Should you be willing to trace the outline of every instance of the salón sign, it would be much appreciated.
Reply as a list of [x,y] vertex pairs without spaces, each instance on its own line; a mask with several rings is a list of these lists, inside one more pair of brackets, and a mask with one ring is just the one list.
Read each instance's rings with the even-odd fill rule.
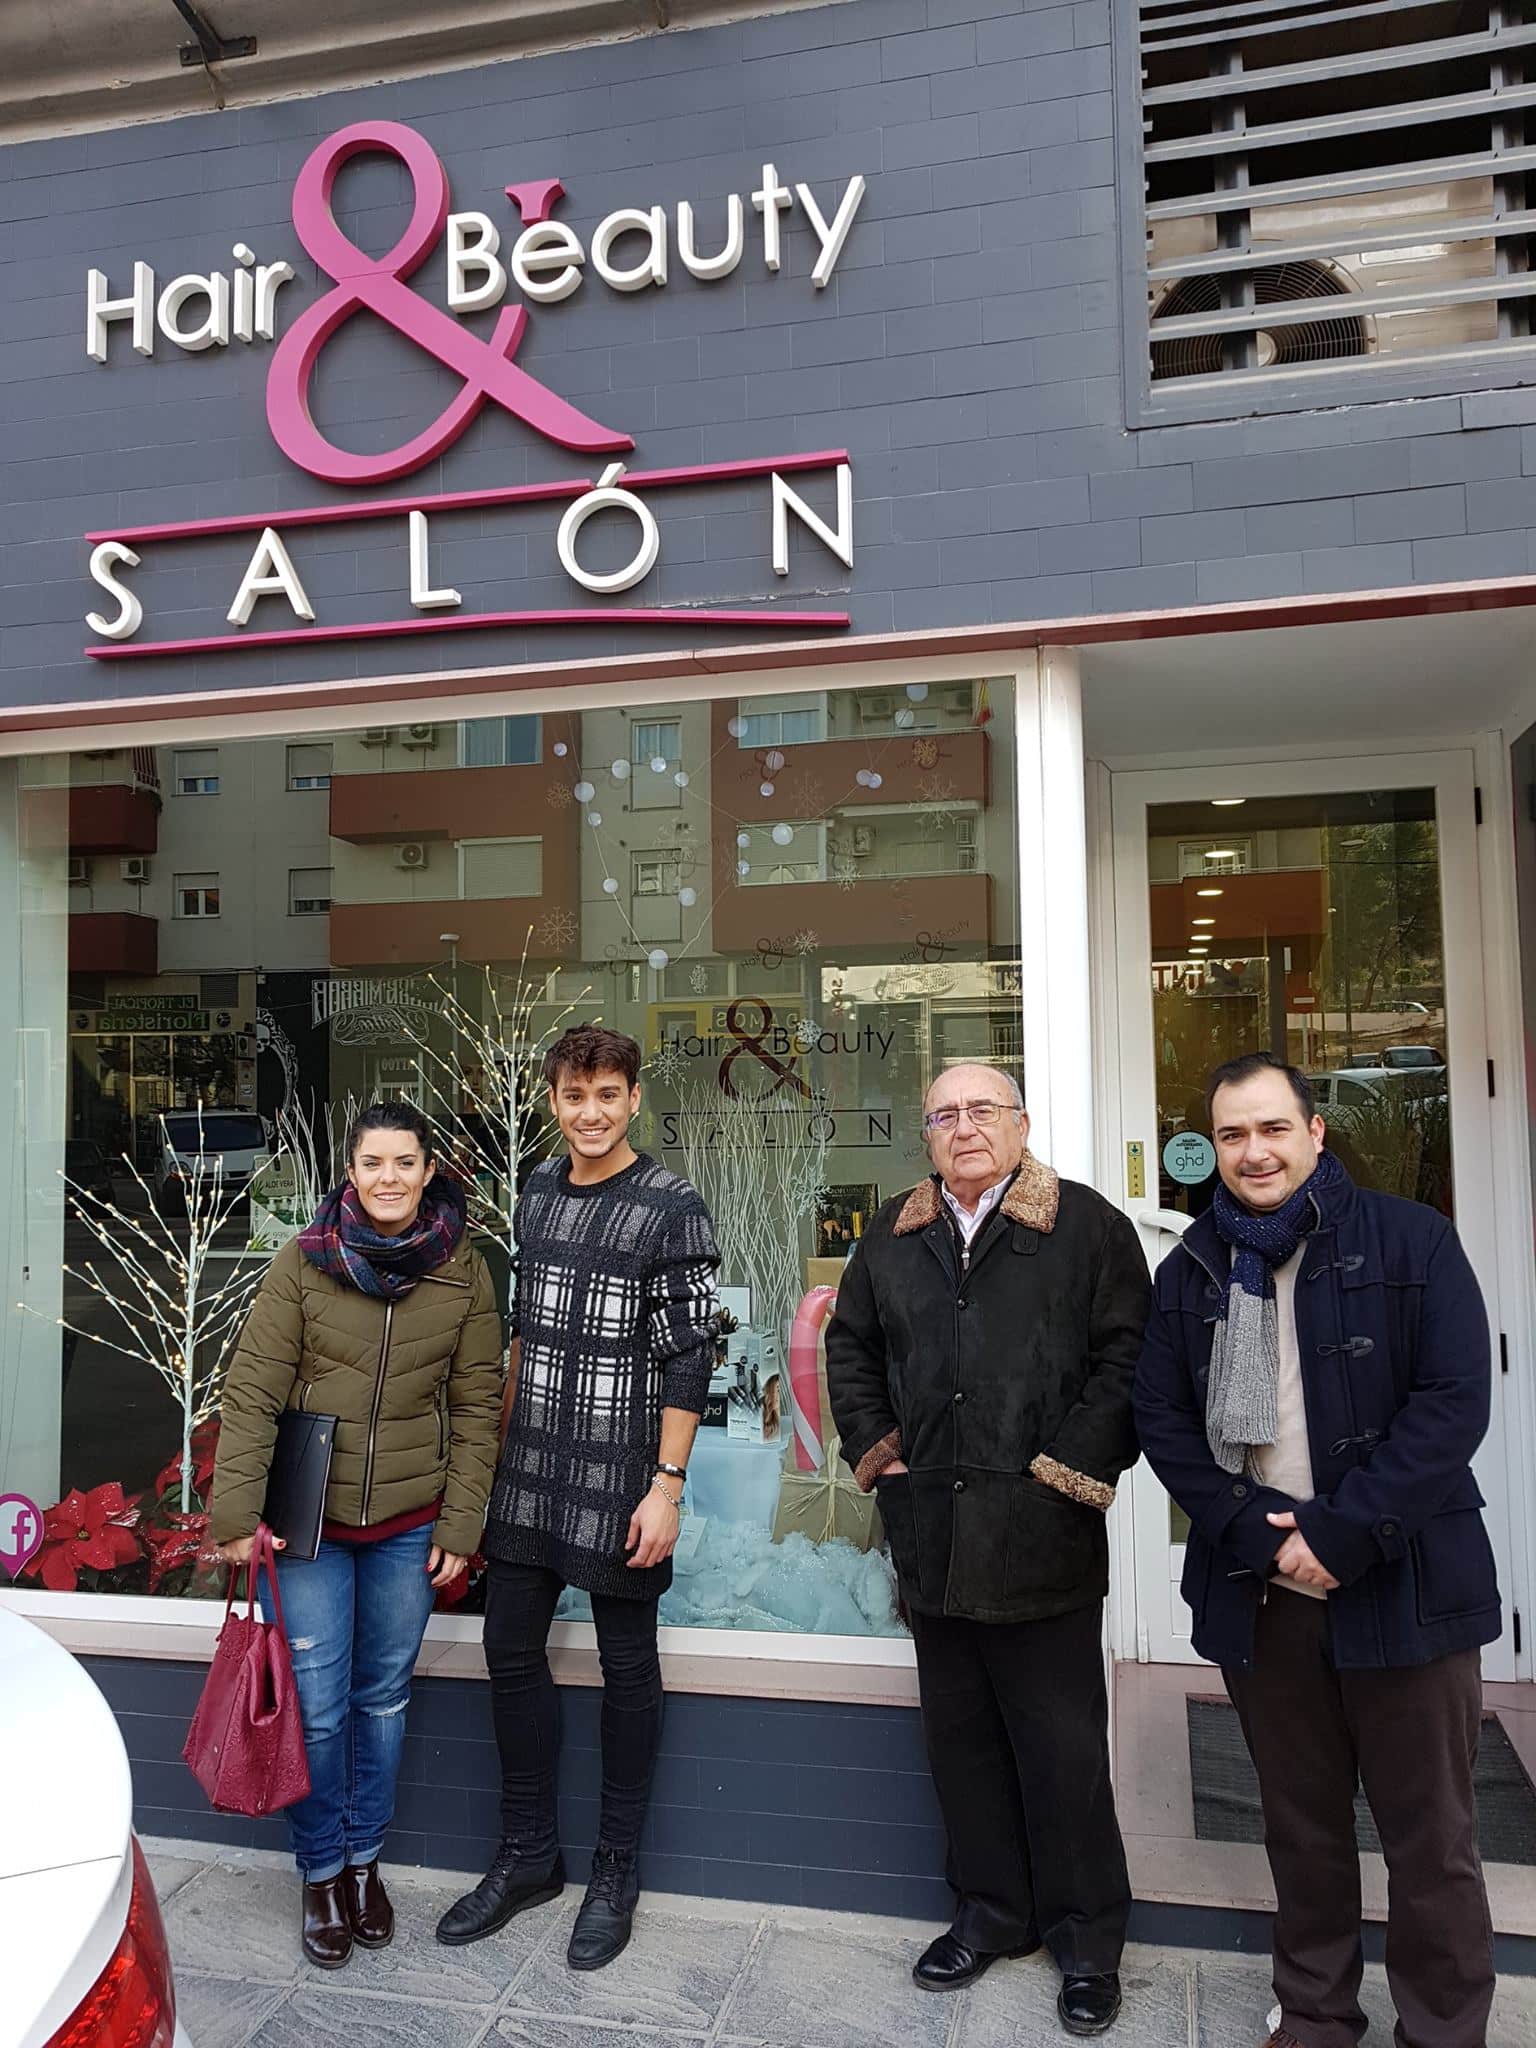
[[[852,472],[845,450],[634,472],[621,458],[636,445],[631,434],[596,420],[515,362],[534,307],[560,303],[596,279],[619,294],[666,287],[674,265],[703,283],[722,281],[748,261],[749,207],[765,272],[783,270],[785,216],[799,209],[817,245],[810,279],[818,290],[830,283],[867,187],[854,176],[827,212],[806,183],[791,185],[768,163],[754,192],[727,194],[723,245],[704,252],[692,206],[617,209],[598,223],[587,242],[554,215],[565,189],[557,178],[504,187],[521,227],[510,243],[487,212],[452,210],[448,175],[432,146],[412,128],[386,120],[347,126],[318,145],[296,177],[292,210],[297,239],[331,284],[279,334],[282,289],[295,275],[287,261],[261,263],[247,242],[235,244],[233,272],[186,273],[160,286],[151,265],[135,261],[131,289],[120,293],[100,268],[87,274],[85,340],[88,357],[107,365],[117,330],[138,355],[154,356],[159,341],[186,352],[272,342],[265,405],[270,434],[287,458],[311,475],[335,485],[373,487],[416,472],[452,447],[487,404],[497,405],[547,442],[605,462],[599,474],[489,490],[332,503],[285,513],[243,514],[91,533],[90,575],[114,606],[87,614],[95,658],[202,653],[235,647],[500,626],[590,623],[846,627],[847,614],[773,607],[591,607],[465,613],[460,592],[430,578],[431,519],[494,507],[565,503],[553,537],[556,560],[580,593],[612,598],[642,582],[664,553],[652,496],[667,489],[760,479],[765,485],[770,562],[776,576],[788,576],[790,521],[797,521],[848,570],[853,565]],[[364,454],[337,446],[312,416],[311,385],[324,348],[349,320],[368,312],[459,378],[460,389],[431,423],[391,449]],[[382,521],[403,530],[410,616],[384,621],[321,621],[290,547],[291,535],[313,525]],[[254,537],[225,619],[237,631],[177,640],[140,638],[146,614],[131,577],[149,549],[247,531]],[[356,247],[337,221],[332,197],[341,168],[366,152],[396,156],[412,180],[411,219],[393,248],[377,258]],[[599,571],[583,561],[578,540],[597,512],[621,512],[635,523],[634,551],[622,565]],[[824,519],[786,479],[811,469],[835,472],[835,513]],[[447,261],[446,312],[408,282],[442,243]],[[280,600],[289,617],[250,632],[263,599]],[[500,308],[491,335],[482,340],[464,316]]]

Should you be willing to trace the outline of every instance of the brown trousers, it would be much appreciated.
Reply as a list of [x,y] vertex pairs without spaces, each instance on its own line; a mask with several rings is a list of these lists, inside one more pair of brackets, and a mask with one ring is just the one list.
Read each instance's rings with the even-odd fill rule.
[[1363,1786],[1383,1845],[1390,1883],[1385,1967],[1397,2013],[1396,2048],[1484,2048],[1494,1986],[1492,1929],[1477,1846],[1473,1778],[1481,1715],[1480,1655],[1470,1649],[1418,1667],[1337,1671],[1330,1662],[1327,1603],[1273,1587],[1259,1612],[1253,1669],[1222,1672],[1260,1780],[1267,1853],[1279,1902],[1273,1930],[1274,1988],[1285,2028],[1306,2048],[1350,2048],[1367,2029],[1358,1996],[1362,1973],[1360,1873],[1352,1813],[1357,1781]]

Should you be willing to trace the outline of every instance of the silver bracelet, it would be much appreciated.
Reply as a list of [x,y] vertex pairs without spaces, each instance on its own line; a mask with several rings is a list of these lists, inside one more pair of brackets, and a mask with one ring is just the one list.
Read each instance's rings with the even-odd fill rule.
[[657,1491],[674,1509],[680,1519],[682,1502],[681,1495],[673,1496],[662,1483],[659,1477],[653,1477],[651,1484],[651,1490]]

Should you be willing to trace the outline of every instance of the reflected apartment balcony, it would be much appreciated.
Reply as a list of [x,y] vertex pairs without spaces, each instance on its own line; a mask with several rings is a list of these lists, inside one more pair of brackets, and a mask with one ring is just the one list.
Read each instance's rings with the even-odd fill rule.
[[788,883],[767,887],[733,887],[718,894],[713,905],[713,943],[721,953],[750,953],[767,937],[788,939],[799,929],[815,932],[819,953],[842,949],[894,959],[921,945],[950,947],[965,954],[992,942],[993,878],[985,873],[966,873],[903,877],[879,876],[847,885],[839,881]]
[[74,974],[108,973],[152,977],[158,973],[158,925],[156,919],[125,911],[72,913],[68,920],[68,968]]
[[446,929],[458,933],[457,952],[460,962],[516,964],[527,942],[529,957],[542,961],[577,957],[579,949],[574,936],[565,948],[547,942],[561,912],[573,935],[579,928],[576,897],[556,898],[547,893],[534,897],[333,904],[329,916],[330,961],[335,968],[384,967],[407,969],[439,964],[446,957],[441,935]]
[[149,788],[121,783],[75,786],[69,790],[69,852],[78,855],[150,855],[157,851],[159,799]]

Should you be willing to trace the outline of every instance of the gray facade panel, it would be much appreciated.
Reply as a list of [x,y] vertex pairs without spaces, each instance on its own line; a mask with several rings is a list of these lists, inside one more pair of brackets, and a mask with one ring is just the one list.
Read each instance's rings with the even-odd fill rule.
[[[582,648],[653,650],[748,636],[685,622],[604,627],[603,606],[695,605],[708,599],[846,607],[855,632],[1042,617],[1064,609],[1223,601],[1526,572],[1536,514],[1536,396],[1500,390],[1136,431],[1126,425],[1107,0],[851,0],[840,6],[574,51],[263,107],[11,148],[0,163],[0,688],[10,704],[203,690],[577,655]],[[455,207],[488,211],[508,251],[519,227],[502,187],[558,174],[568,192],[559,212],[585,239],[610,209],[693,202],[703,251],[722,246],[728,193],[745,199],[745,258],[722,282],[688,277],[673,246],[666,286],[616,292],[592,273],[558,306],[533,305],[516,363],[634,444],[638,470],[846,448],[854,466],[856,556],[851,575],[803,535],[782,583],[759,548],[723,560],[701,536],[749,508],[704,486],[655,495],[662,558],[645,582],[611,601],[587,595],[551,567],[559,505],[523,508],[483,544],[478,520],[435,519],[432,545],[471,613],[557,603],[594,614],[590,625],[182,655],[111,665],[86,659],[86,611],[112,608],[86,574],[86,532],[381,497],[398,499],[600,473],[603,457],[571,456],[490,403],[464,434],[419,472],[355,489],[311,478],[277,451],[264,417],[270,343],[134,356],[114,326],[105,369],[83,354],[85,271],[94,263],[122,293],[140,257],[158,280],[230,265],[236,239],[299,273],[278,295],[279,337],[331,283],[300,245],[290,214],[294,176],[316,145],[347,122],[378,117],[414,126],[444,161]],[[318,356],[313,403],[326,432],[361,453],[393,446],[421,429],[464,385],[423,349],[366,316],[344,324]],[[289,530],[288,542],[323,624],[411,618],[398,522]],[[254,535],[144,547],[142,640],[219,634]],[[855,173],[869,185],[829,284],[811,283],[817,243],[799,203],[783,215],[783,268],[768,272],[753,194],[768,162],[830,212]],[[400,236],[411,185],[401,164],[373,157],[342,173],[339,226],[378,250]],[[445,259],[438,248],[411,287],[441,307]],[[263,598],[251,630],[294,625],[281,599]],[[465,321],[483,342],[494,315]]]

